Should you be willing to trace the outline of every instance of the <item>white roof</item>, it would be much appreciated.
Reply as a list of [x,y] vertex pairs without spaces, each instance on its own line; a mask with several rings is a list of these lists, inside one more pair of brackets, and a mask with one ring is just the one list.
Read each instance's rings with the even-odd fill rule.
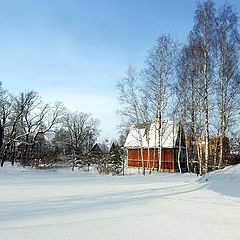
[[[146,131],[144,127],[138,128],[134,126],[133,125],[128,135],[124,145],[127,148],[140,148],[141,146],[141,141],[142,139],[143,148],[148,148]],[[165,148],[171,148],[175,145],[177,136],[178,129],[178,125],[172,121],[163,121],[162,124],[161,134],[162,138],[162,147]],[[149,139],[149,147],[152,148],[157,148],[158,146],[158,128],[157,128],[155,123],[150,124]]]

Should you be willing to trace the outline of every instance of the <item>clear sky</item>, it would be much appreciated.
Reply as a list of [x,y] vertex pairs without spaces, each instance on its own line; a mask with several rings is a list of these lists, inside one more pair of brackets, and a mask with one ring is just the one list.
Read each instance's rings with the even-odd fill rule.
[[[67,0],[0,0],[0,80],[5,88],[11,92],[17,93],[26,89],[33,89],[39,92],[45,102],[62,101],[65,106],[73,111],[79,111],[92,113],[94,117],[99,118],[101,122],[102,136],[110,138],[117,137],[117,118],[116,111],[118,107],[116,84],[117,80],[121,79],[130,63],[140,68],[143,64],[146,50],[152,47],[156,39],[162,34],[169,34],[180,42],[185,42],[188,34],[193,25],[193,17],[197,2],[192,0]],[[235,6],[238,13],[240,9],[240,0],[227,1]],[[215,0],[217,6],[224,4],[223,0]]]

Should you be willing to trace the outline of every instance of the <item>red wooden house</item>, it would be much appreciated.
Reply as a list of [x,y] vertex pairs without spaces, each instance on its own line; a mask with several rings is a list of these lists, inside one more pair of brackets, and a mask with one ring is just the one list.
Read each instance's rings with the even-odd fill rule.
[[128,135],[124,146],[127,148],[127,158],[129,167],[143,167],[141,150],[142,148],[143,152],[143,156],[144,164],[145,168],[159,169],[161,165],[161,171],[166,172],[179,172],[179,165],[183,173],[187,171],[186,146],[183,129],[181,125],[177,124],[172,121],[165,121],[161,123],[160,135],[161,157],[161,163],[158,158],[159,134],[158,128],[155,124],[151,124],[147,129],[146,126],[138,127],[133,126],[130,131]]

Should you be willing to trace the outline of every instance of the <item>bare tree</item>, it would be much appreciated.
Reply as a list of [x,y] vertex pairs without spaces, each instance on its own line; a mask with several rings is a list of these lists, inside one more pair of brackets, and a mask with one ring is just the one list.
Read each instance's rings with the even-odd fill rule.
[[208,171],[209,159],[209,91],[211,79],[213,72],[214,67],[213,62],[214,64],[213,56],[215,44],[214,38],[216,30],[216,20],[214,4],[211,0],[208,0],[202,4],[199,4],[195,12],[195,18],[194,31],[196,38],[197,42],[199,42],[203,51],[203,72],[204,94],[204,101],[205,131],[205,171]]
[[145,174],[145,167],[143,153],[143,138],[142,134],[140,130],[140,126],[144,123],[144,116],[142,111],[143,109],[141,105],[140,89],[139,86],[140,85],[136,76],[137,75],[136,71],[133,67],[129,66],[125,78],[118,82],[117,87],[119,91],[119,99],[121,107],[120,111],[119,109],[119,114],[122,118],[123,123],[127,124],[128,125],[133,125],[138,133],[138,140],[140,144],[140,152],[143,171],[144,176]]
[[[6,160],[11,160],[13,165],[16,159],[24,166],[27,165],[37,166],[44,157],[44,162],[52,162],[53,159],[57,159],[60,153],[58,144],[52,144],[57,142],[57,138],[61,138],[64,144],[69,144],[73,150],[77,148],[80,148],[88,153],[95,142],[99,132],[99,120],[94,118],[89,114],[85,113],[68,113],[59,101],[53,104],[44,103],[38,93],[33,90],[24,91],[16,95],[12,95],[3,89],[0,82],[0,139],[1,161],[1,166],[3,166]],[[52,133],[56,133],[54,138]]]
[[37,92],[33,91],[25,91],[16,96],[12,98],[12,111],[8,122],[6,126],[5,153],[11,152],[12,162],[16,158],[17,150],[17,145],[19,149],[21,145],[21,162],[23,165],[30,164],[30,155],[33,155],[33,151],[35,146],[38,141],[39,135],[44,135],[51,130],[58,121],[60,117],[62,112],[62,108],[60,103],[57,103],[53,106],[43,103]]
[[191,171],[196,167],[197,161],[199,165],[198,168],[202,175],[202,167],[203,163],[202,154],[203,124],[202,118],[204,110],[203,105],[203,54],[202,47],[195,35],[194,32],[190,32],[188,44],[183,46],[182,50],[178,59],[177,70],[177,78],[178,80],[176,86],[177,103],[181,111],[180,115],[182,120],[181,121],[185,130],[185,137],[187,140],[186,149],[189,154],[187,152],[187,158],[190,164],[189,166]]
[[25,98],[24,99],[23,94],[20,94],[19,99],[17,97],[11,96],[11,110],[7,119],[5,119],[6,122],[5,127],[4,148],[4,152],[2,161],[1,166],[2,166],[8,155],[12,155],[10,157],[12,161],[12,165],[14,163],[16,142],[21,140],[19,139],[24,137],[23,129],[21,127],[23,124],[23,115],[26,109],[25,109],[29,102],[32,97],[32,93],[29,93],[27,97]]
[[159,37],[155,44],[153,48],[149,50],[146,60],[146,67],[144,71],[146,77],[147,83],[146,83],[149,94],[153,112],[156,117],[156,122],[158,137],[158,153],[159,167],[159,171],[161,171],[161,163],[162,153],[161,149],[162,143],[162,129],[161,125],[163,118],[166,113],[166,109],[168,102],[168,98],[170,94],[171,85],[173,84],[173,77],[175,66],[175,59],[177,51],[177,44],[172,40],[170,36],[164,36]]
[[88,153],[96,140],[97,136],[98,136],[99,130],[98,128],[100,123],[98,119],[91,117],[91,114],[80,112],[69,112],[65,114],[65,115],[62,119],[62,124],[61,129],[57,132],[58,136],[56,136],[55,141],[59,141],[61,137],[62,144],[70,146],[71,150],[74,151],[80,151],[83,153]]
[[4,161],[5,161],[7,156],[5,148],[6,146],[6,128],[10,127],[9,126],[9,118],[11,114],[12,108],[12,96],[2,87],[2,83],[0,81],[0,144],[1,160],[1,167],[3,167]]
[[218,97],[219,119],[219,143],[220,147],[219,160],[218,168],[222,167],[224,156],[226,159],[226,153],[224,153],[224,141],[226,134],[226,132],[232,120],[232,115],[236,113],[237,107],[240,103],[237,103],[237,95],[239,95],[239,88],[240,86],[238,82],[239,76],[240,78],[239,71],[238,51],[239,49],[240,39],[238,31],[238,19],[237,14],[233,11],[232,6],[225,4],[220,10],[218,15],[217,24],[217,41],[219,69],[218,87]]
[[[216,166],[219,155],[219,167],[221,167],[226,150],[223,143],[228,129],[233,121],[233,116],[237,113],[239,89],[239,64],[237,55],[239,50],[239,36],[237,28],[237,23],[238,19],[231,6],[225,5],[221,8],[217,14],[212,1],[208,0],[198,6],[195,13],[195,22],[193,31],[190,32],[188,44],[183,47],[178,63],[178,78],[177,91],[178,101],[181,107],[187,129],[189,142],[190,158],[194,163],[196,158],[199,162],[200,175],[203,167],[207,171],[212,167]],[[214,132],[216,128],[217,136],[214,137]],[[204,131],[204,138],[202,133]],[[205,143],[203,145],[203,138]],[[218,148],[220,151],[218,155]]]

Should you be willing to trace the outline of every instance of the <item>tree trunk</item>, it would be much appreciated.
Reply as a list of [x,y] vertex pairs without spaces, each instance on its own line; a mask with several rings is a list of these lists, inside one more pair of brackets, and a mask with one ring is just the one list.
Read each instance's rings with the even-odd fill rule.
[[150,156],[150,152],[149,139],[148,141],[148,164],[149,174],[151,174],[151,167]]
[[224,62],[225,64],[224,51],[223,47],[222,45],[221,52],[222,56],[221,57],[221,65],[220,82],[220,113],[219,111],[220,117],[220,141],[219,146],[220,144],[219,162],[218,168],[221,168],[223,159],[223,141],[225,133],[224,132],[224,112],[224,77]]
[[198,152],[199,166],[199,171],[200,177],[202,174],[202,167],[203,169],[202,164],[202,156],[203,158],[202,153],[202,147],[201,138],[198,145],[198,151],[196,152]]
[[141,133],[139,128],[138,127],[138,132],[140,144],[140,155],[142,164],[143,174],[144,176],[145,174],[145,166],[144,162],[143,147],[143,142]]
[[[192,89],[191,94],[191,134],[190,145],[190,149],[191,155],[190,153],[191,159],[191,161],[194,161],[195,159],[194,149],[195,137],[195,93],[194,78],[192,78],[191,85],[191,91]],[[186,145],[187,147],[187,144]]]
[[208,82],[207,71],[208,55],[207,51],[206,34],[207,36],[206,29],[206,23],[205,18],[203,22],[204,34],[204,44],[203,49],[204,47],[204,64],[203,68],[204,80],[204,103],[205,121],[205,171],[208,172],[209,156],[209,119],[208,112],[209,114],[208,103]]
[[[202,120],[201,103],[201,70],[200,63],[198,63],[198,73],[197,90],[197,104],[198,122],[198,136],[196,145],[197,151],[197,155],[199,166],[199,171],[200,177],[202,174],[202,128]],[[200,59],[200,55],[199,51],[201,50],[198,50],[198,56]]]
[[4,129],[1,123],[1,120],[0,122],[0,152],[2,149],[3,143],[4,133]]
[[159,114],[159,118],[158,133],[158,155],[159,167],[158,171],[159,169],[159,172],[161,172],[161,168],[162,156],[162,128],[161,117]]
[[179,172],[182,173],[180,161],[181,155],[181,148],[182,150],[181,145],[182,145],[181,141],[182,135],[182,130],[180,125],[179,127],[179,139],[178,154],[178,164]]
[[215,142],[215,146],[214,161],[214,168],[218,167],[217,166],[218,152],[219,139],[217,136]]
[[155,123],[154,138],[154,146],[153,161],[153,171],[155,169],[156,155],[156,143],[157,145],[156,141],[157,143],[156,139],[157,135],[156,130],[156,123]]

